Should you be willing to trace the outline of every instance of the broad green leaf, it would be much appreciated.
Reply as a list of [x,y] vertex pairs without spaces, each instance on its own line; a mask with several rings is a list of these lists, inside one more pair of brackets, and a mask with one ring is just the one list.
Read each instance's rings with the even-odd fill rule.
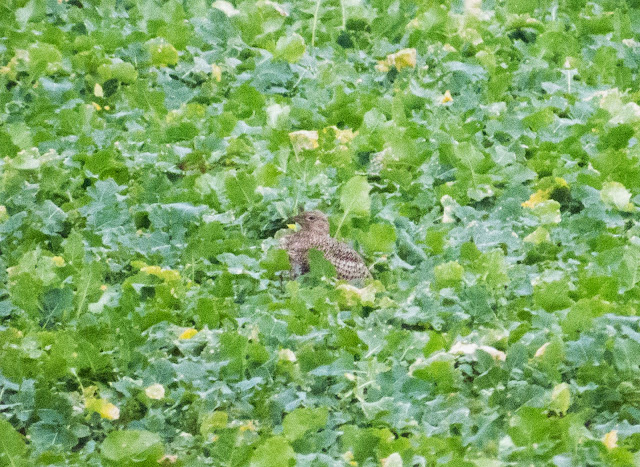
[[24,466],[28,465],[27,461],[24,457],[27,451],[27,446],[23,436],[18,433],[9,422],[3,419],[0,419],[0,465],[5,466]]
[[281,58],[290,63],[294,63],[299,61],[305,53],[306,47],[304,39],[298,33],[293,33],[293,34],[280,37],[277,42],[274,56],[277,58]]
[[481,172],[485,157],[473,144],[467,142],[463,142],[453,147],[453,154],[455,158],[455,163],[460,167],[469,170],[473,173]]
[[100,450],[104,458],[108,461],[122,465],[150,465],[162,456],[164,450],[160,436],[154,433],[143,430],[122,430],[110,432],[100,446]]
[[268,438],[254,451],[249,464],[252,467],[274,467],[287,466],[295,457],[295,453],[292,447],[284,437],[274,436],[275,437]]
[[361,235],[361,239],[363,244],[368,251],[375,252],[382,252],[387,253],[393,251],[393,248],[396,241],[396,232],[394,226],[390,224],[372,224],[366,233]]
[[215,411],[203,415],[201,420],[200,427],[200,433],[204,436],[210,433],[227,427],[228,420],[228,416],[226,412],[220,411]]
[[103,82],[114,79],[126,84],[131,84],[138,78],[138,74],[135,68],[131,63],[115,60],[111,63],[102,65],[96,70],[101,77]]
[[552,391],[551,396],[551,402],[549,407],[551,411],[561,416],[566,414],[570,406],[571,402],[571,393],[569,385],[566,383],[562,383],[555,386]]
[[35,42],[29,49],[29,64],[31,72],[40,74],[41,73],[52,74],[62,70],[62,54],[54,45],[42,42]]
[[560,203],[554,200],[548,200],[537,203],[533,209],[534,214],[539,218],[541,224],[557,224],[561,222],[562,218],[560,210]]
[[323,277],[331,278],[336,276],[336,270],[335,266],[325,259],[324,254],[320,251],[316,249],[311,249],[309,252],[309,260],[310,272],[309,276],[312,277],[322,278]]
[[282,423],[284,436],[290,441],[294,441],[303,437],[307,432],[324,428],[327,422],[328,412],[326,408],[298,408],[286,415]]
[[435,267],[434,271],[436,284],[439,288],[452,287],[456,287],[463,281],[464,275],[464,268],[457,261],[452,261],[447,263],[441,264]]
[[[178,62],[178,53],[174,46],[161,39],[155,39],[147,43],[148,50],[151,55],[151,60],[153,65],[163,67],[176,65]],[[131,76],[131,72],[124,72],[130,76]]]
[[534,300],[537,305],[550,312],[570,307],[573,303],[573,301],[568,294],[569,290],[566,281],[552,281],[554,282],[543,283],[535,287],[534,294]]
[[371,204],[371,200],[369,194],[371,187],[364,176],[354,176],[343,185],[340,196],[340,204],[344,213],[345,217],[351,214],[359,216],[364,216],[369,215]]
[[227,195],[232,205],[236,207],[242,207],[247,208],[253,205],[253,203],[259,199],[259,195],[255,192],[257,185],[255,179],[252,175],[244,172],[240,172],[233,174],[229,174],[225,179],[225,186]]

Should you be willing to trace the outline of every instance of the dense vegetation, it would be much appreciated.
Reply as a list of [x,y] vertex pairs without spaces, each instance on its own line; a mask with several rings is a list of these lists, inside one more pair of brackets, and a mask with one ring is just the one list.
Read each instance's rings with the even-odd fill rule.
[[[0,12],[0,466],[87,465],[374,466],[633,465],[640,463],[640,227],[636,205],[640,203],[640,3],[615,0],[400,1],[386,0],[207,1],[203,0],[6,0]],[[275,240],[299,207],[321,209],[331,215],[332,233],[353,243],[364,254],[376,280],[361,288],[334,281],[329,263],[314,255],[310,275],[287,282],[288,259]]]

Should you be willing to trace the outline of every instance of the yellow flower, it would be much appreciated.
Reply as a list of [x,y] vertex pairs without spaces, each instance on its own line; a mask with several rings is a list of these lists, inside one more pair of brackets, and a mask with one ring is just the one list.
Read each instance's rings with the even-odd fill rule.
[[158,400],[165,398],[165,390],[163,385],[157,383],[149,386],[145,389],[145,393],[147,397],[151,399]]
[[602,440],[603,444],[610,450],[615,448],[618,446],[617,443],[618,439],[617,434],[617,430],[613,430],[605,434]]
[[449,90],[446,90],[441,102],[444,104],[445,103],[452,102],[453,100],[453,99]]
[[178,338],[182,340],[185,340],[193,338],[198,332],[196,329],[192,328],[188,328],[181,333]]
[[106,291],[108,289],[107,285],[104,285],[104,284],[100,286],[100,290],[102,291]]
[[65,265],[65,261],[63,257],[59,256],[55,256],[53,258],[52,256],[52,261],[56,267],[62,267]]

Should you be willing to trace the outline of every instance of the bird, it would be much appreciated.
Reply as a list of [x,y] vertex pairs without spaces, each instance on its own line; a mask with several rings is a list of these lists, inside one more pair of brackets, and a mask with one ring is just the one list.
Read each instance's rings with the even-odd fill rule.
[[321,251],[326,259],[335,267],[338,278],[350,281],[355,280],[361,280],[372,277],[362,257],[352,248],[347,244],[334,239],[330,235],[328,218],[322,211],[315,210],[300,213],[292,219],[301,226],[300,231],[284,236],[280,241],[280,248],[287,251],[291,266],[291,278],[293,279],[310,271],[309,260],[309,250],[314,249]]

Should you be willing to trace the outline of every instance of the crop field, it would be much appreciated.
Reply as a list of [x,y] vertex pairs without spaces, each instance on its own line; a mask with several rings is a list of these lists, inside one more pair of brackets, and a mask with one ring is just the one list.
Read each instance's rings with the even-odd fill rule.
[[[368,467],[639,466],[640,460],[640,0],[603,0],[214,0],[4,0],[0,6],[0,466]],[[337,279],[335,266],[316,250],[309,252],[310,272],[291,281],[289,258],[279,240],[299,228],[291,219],[301,210],[320,210],[329,216],[331,236],[355,248],[373,276],[358,284]]]

